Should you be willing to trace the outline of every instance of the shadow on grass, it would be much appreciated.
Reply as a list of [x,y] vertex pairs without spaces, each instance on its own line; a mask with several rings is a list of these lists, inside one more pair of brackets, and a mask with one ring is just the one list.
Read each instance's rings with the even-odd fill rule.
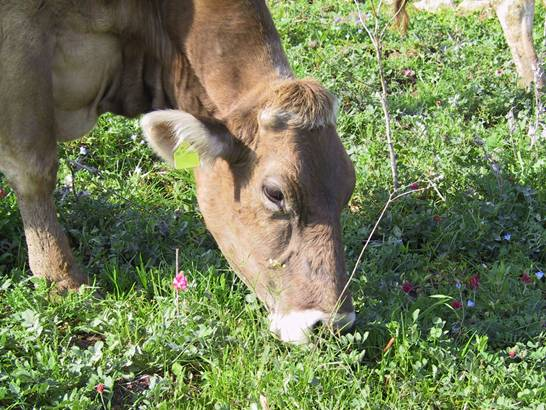
[[[500,348],[530,340],[544,331],[546,305],[544,299],[545,284],[539,273],[546,265],[546,232],[544,221],[546,192],[543,187],[524,187],[492,174],[478,177],[470,183],[474,188],[447,198],[445,202],[437,203],[433,190],[403,198],[392,206],[385,216],[374,236],[357,271],[351,288],[359,316],[357,332],[370,331],[370,350],[380,353],[393,335],[386,326],[390,322],[411,322],[413,311],[420,309],[419,328],[424,338],[434,325],[436,317],[446,321],[445,329],[453,340],[465,342],[472,334],[488,336],[490,347]],[[388,196],[384,191],[367,199],[368,206],[345,216],[345,231],[349,270],[353,268],[358,254]]]
[[[373,355],[380,354],[392,335],[386,325],[393,321],[408,320],[417,308],[422,312],[419,325],[423,335],[430,331],[436,317],[444,319],[450,335],[455,341],[473,333],[489,336],[491,346],[501,347],[532,338],[544,330],[544,281],[533,276],[546,262],[544,243],[546,235],[543,221],[545,192],[543,187],[535,188],[523,187],[491,174],[477,178],[472,183],[473,189],[447,198],[446,202],[435,205],[436,195],[431,191],[404,198],[391,207],[373,238],[351,286],[359,316],[356,330],[369,332],[367,350]],[[174,212],[159,205],[143,205],[120,201],[104,196],[86,196],[76,199],[69,195],[60,204],[61,221],[68,233],[76,254],[92,277],[108,292],[122,295],[138,287],[153,295],[154,278],[146,277],[145,272],[153,268],[158,276],[174,268],[174,248],[179,247],[183,256],[182,266],[187,265],[204,272],[211,266],[222,269],[228,267],[199,215],[194,212]],[[347,213],[344,222],[348,264],[351,268],[388,194],[379,191],[366,200],[373,206]],[[2,222],[11,229],[0,241],[4,250],[0,268],[7,272],[24,264],[26,259],[20,217],[15,213],[6,213]],[[479,285],[473,288],[469,283],[469,277],[479,277]],[[400,287],[405,282],[411,284],[411,291],[406,293]],[[522,279],[525,273],[530,279],[529,284]],[[454,301],[460,301],[461,307],[453,307]]]

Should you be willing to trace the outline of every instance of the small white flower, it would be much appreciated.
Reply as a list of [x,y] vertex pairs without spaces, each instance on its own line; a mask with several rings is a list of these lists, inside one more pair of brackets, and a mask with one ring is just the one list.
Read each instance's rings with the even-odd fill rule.
[[136,166],[134,170],[134,173],[140,175],[142,172],[142,168],[140,166]]
[[85,156],[88,154],[88,151],[86,147],[82,146],[81,146],[79,150],[80,155]]
[[137,140],[137,136],[136,134],[132,134],[131,137],[130,137],[133,142]]
[[66,175],[64,179],[64,183],[66,187],[72,188],[73,182],[73,180],[72,175]]

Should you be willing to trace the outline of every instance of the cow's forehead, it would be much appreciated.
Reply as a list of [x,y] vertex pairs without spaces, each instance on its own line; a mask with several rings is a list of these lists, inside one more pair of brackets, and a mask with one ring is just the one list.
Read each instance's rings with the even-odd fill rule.
[[335,124],[337,107],[337,100],[331,93],[314,80],[307,79],[305,80],[286,80],[273,84],[266,96],[261,116],[271,119],[276,119],[284,123],[285,126],[308,130]]
[[309,130],[294,129],[285,131],[280,135],[266,136],[268,143],[263,148],[264,152],[259,156],[264,159],[264,168],[261,173],[265,175],[275,175],[281,178],[285,178],[299,185],[307,191],[313,191],[317,189],[334,193],[340,191],[344,193],[346,184],[350,182],[353,177],[354,171],[335,128],[330,126]]

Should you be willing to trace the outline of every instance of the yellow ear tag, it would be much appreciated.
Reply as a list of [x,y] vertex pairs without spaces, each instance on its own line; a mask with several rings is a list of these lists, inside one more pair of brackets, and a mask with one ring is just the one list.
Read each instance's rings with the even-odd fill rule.
[[181,143],[177,148],[174,153],[174,159],[175,169],[188,169],[197,167],[200,163],[199,156],[197,152],[190,150],[189,144],[185,143]]

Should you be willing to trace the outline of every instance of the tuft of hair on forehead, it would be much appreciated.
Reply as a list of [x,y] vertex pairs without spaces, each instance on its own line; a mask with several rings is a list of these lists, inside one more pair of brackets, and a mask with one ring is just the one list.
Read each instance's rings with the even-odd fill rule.
[[273,84],[267,96],[263,109],[260,114],[260,123],[275,128],[291,127],[305,129],[312,129],[329,125],[335,125],[338,105],[336,97],[323,87],[320,83],[315,80],[310,79],[296,80],[291,79],[282,81]]

